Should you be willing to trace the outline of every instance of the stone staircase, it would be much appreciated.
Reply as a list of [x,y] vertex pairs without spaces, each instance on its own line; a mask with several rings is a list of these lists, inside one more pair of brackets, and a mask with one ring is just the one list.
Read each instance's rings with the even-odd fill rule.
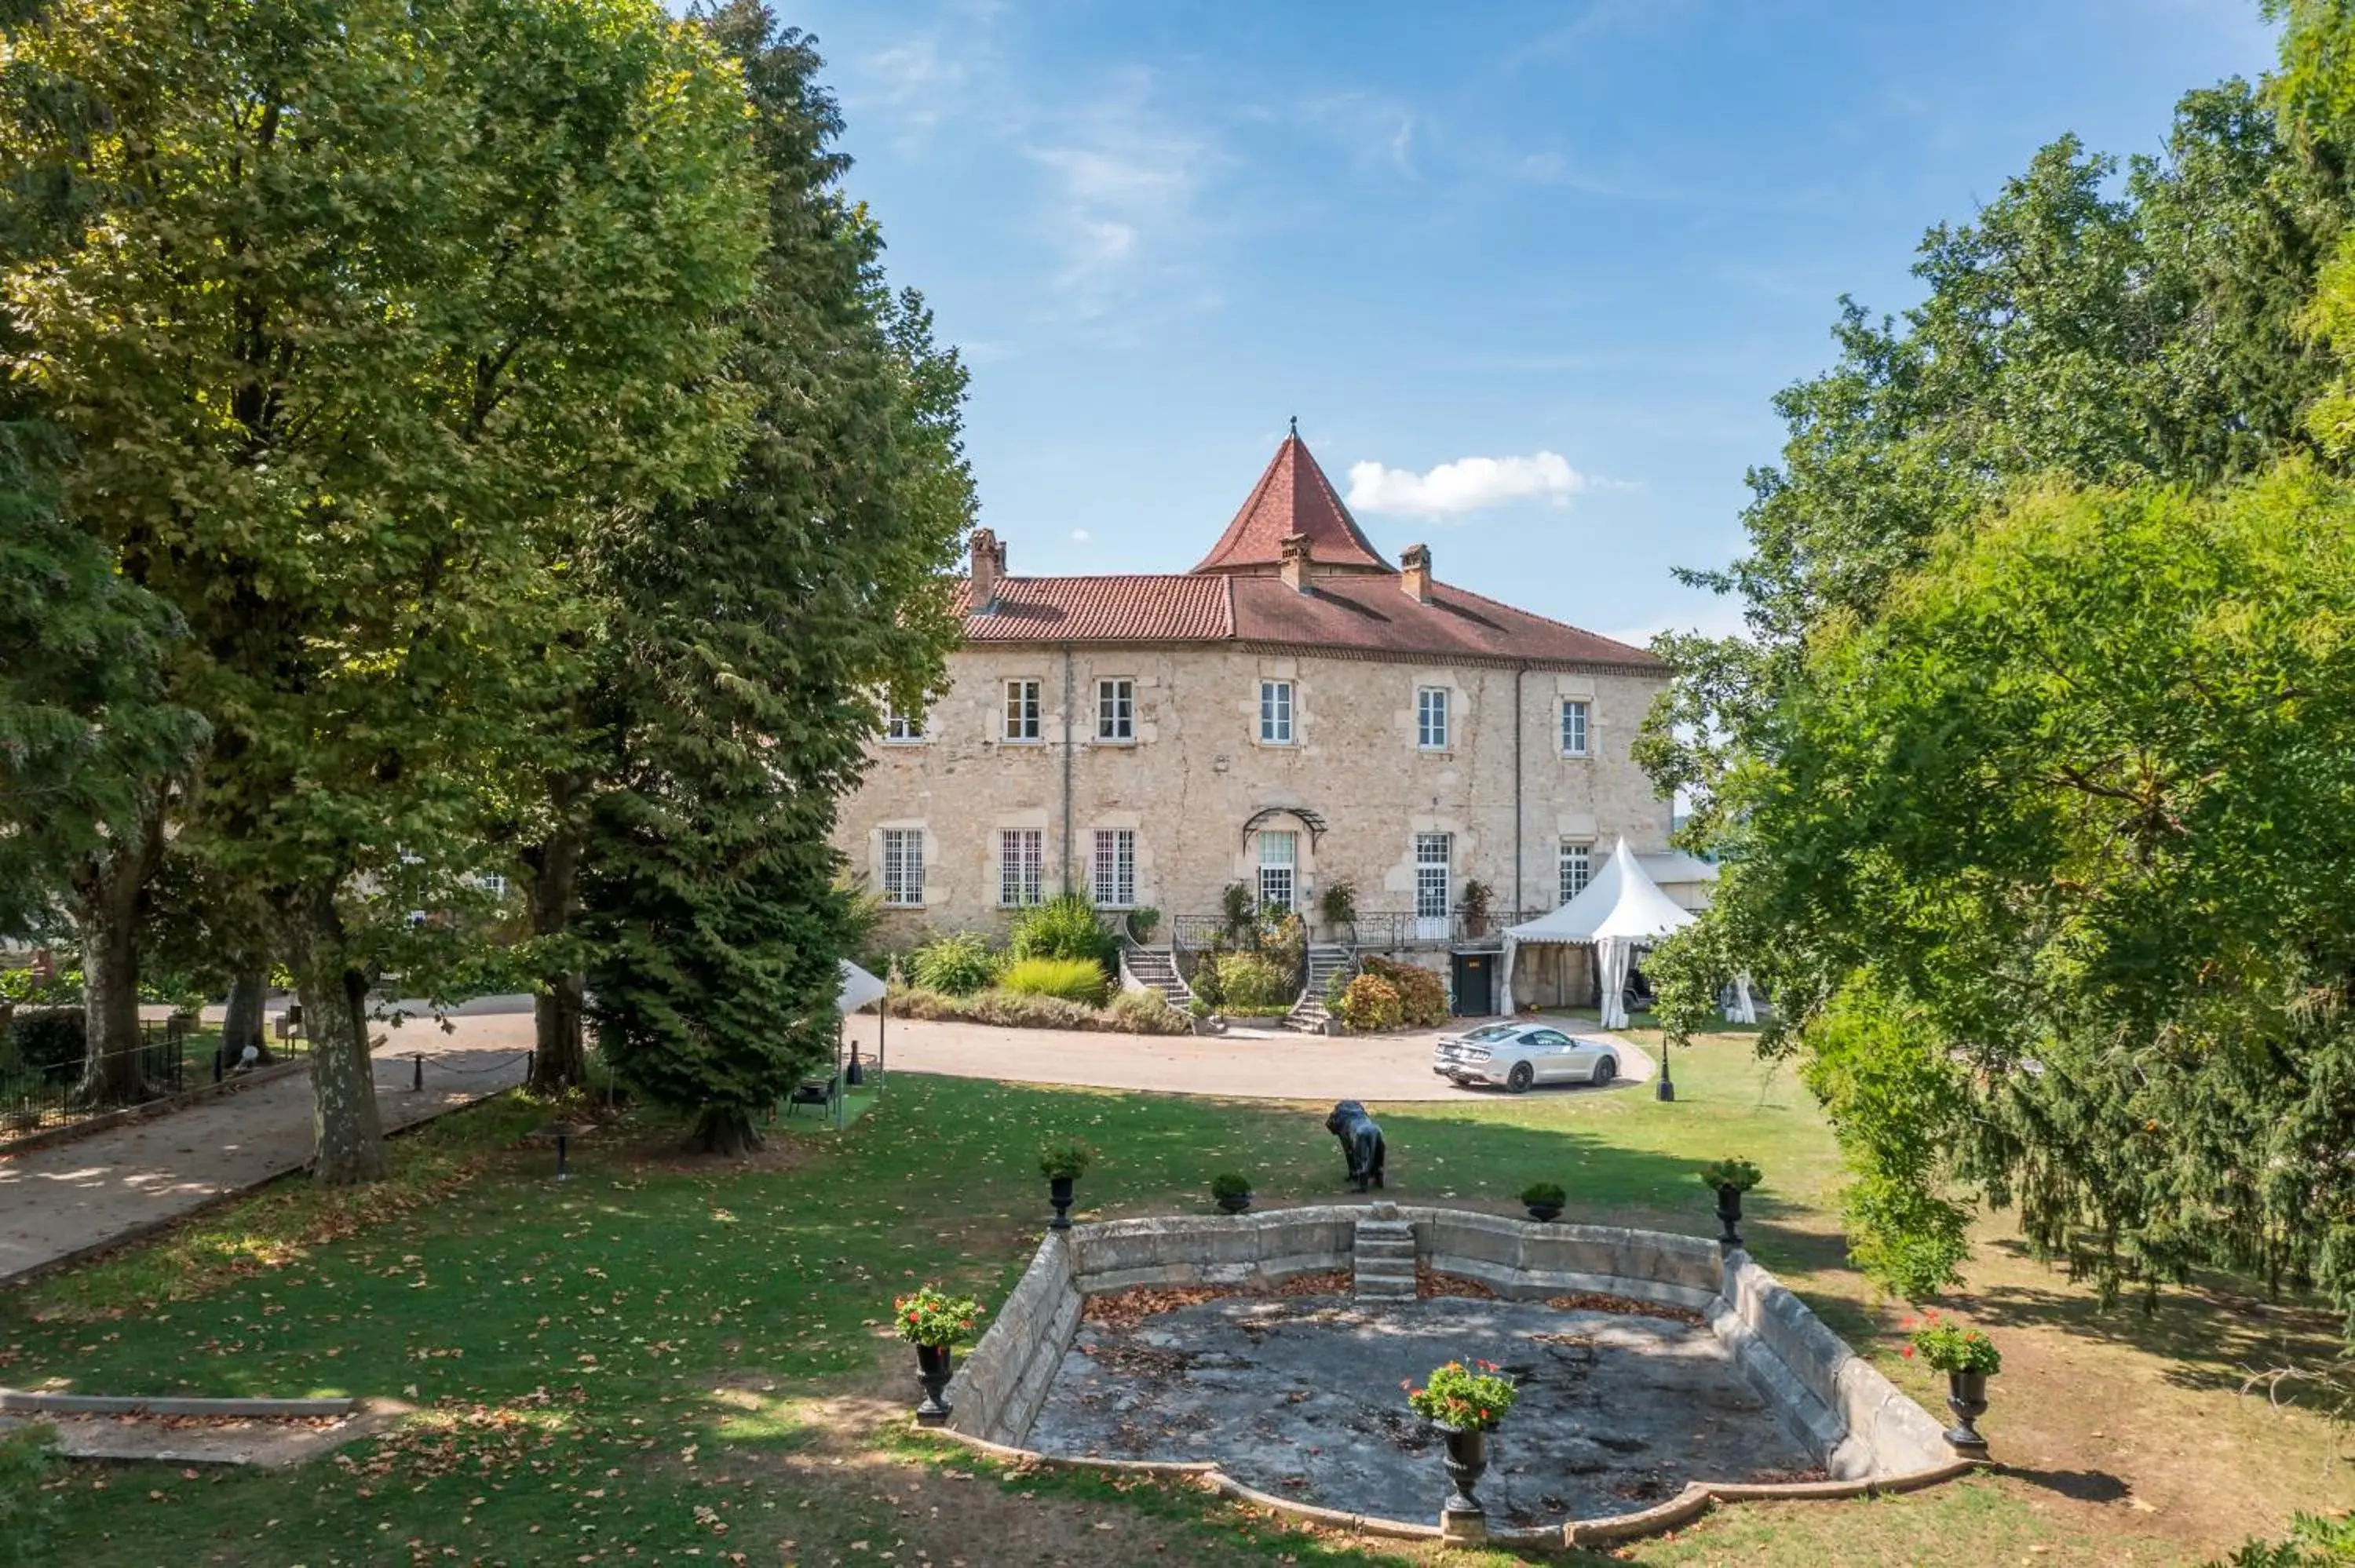
[[1358,963],[1352,949],[1339,945],[1313,945],[1308,948],[1306,985],[1299,1000],[1283,1022],[1285,1028],[1298,1033],[1321,1033],[1330,1015],[1324,1001],[1327,986],[1334,974],[1353,971]]
[[1399,1218],[1395,1203],[1380,1202],[1369,1206],[1355,1225],[1353,1247],[1353,1299],[1359,1303],[1388,1303],[1416,1300],[1417,1287],[1414,1240],[1411,1224]]
[[1174,1008],[1185,1010],[1192,999],[1192,993],[1176,968],[1174,951],[1170,948],[1128,945],[1123,949],[1122,961],[1128,974],[1145,986],[1159,991]]

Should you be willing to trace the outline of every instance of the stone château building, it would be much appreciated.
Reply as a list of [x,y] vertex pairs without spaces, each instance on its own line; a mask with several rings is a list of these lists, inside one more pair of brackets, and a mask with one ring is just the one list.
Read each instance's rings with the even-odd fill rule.
[[[1622,833],[1637,851],[1666,851],[1671,810],[1628,754],[1638,726],[1668,672],[1651,653],[1439,581],[1427,546],[1410,546],[1394,567],[1373,547],[1296,433],[1285,440],[1223,535],[1186,574],[1028,577],[1009,573],[1005,545],[986,528],[975,533],[962,599],[965,642],[949,660],[950,687],[922,715],[892,715],[862,788],[844,805],[839,846],[883,901],[897,932],[1001,926],[1007,911],[1069,887],[1112,909],[1154,906],[1164,915],[1159,941],[1219,911],[1230,884],[1316,919],[1320,892],[1344,879],[1353,886],[1359,920],[1333,939],[1425,957],[1493,947],[1492,931],[1519,912],[1550,910],[1578,890]],[[1576,1000],[1577,974],[1532,969],[1522,999]],[[1465,888],[1483,885],[1492,921],[1464,920]],[[1693,863],[1678,855],[1659,867],[1673,895]]]

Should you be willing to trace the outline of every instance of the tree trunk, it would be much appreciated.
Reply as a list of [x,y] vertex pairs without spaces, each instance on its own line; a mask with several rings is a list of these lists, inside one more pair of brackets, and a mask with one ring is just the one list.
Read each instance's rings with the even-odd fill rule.
[[[576,907],[578,877],[587,831],[576,807],[584,789],[580,774],[551,776],[548,784],[554,827],[546,842],[526,852],[523,858],[532,872],[529,886],[530,916],[535,938],[558,938],[568,934]],[[530,1087],[549,1094],[577,1086],[585,1080],[584,1006],[585,977],[578,970],[550,966],[538,975],[535,1001],[535,1053]]]
[[268,968],[265,964],[240,967],[229,992],[224,1023],[222,1049],[225,1067],[233,1071],[238,1065],[248,1044],[256,1047],[256,1065],[271,1060],[264,1028],[264,1009],[268,981]]
[[365,1008],[368,977],[351,961],[330,890],[314,890],[304,895],[292,929],[294,971],[311,1045],[312,1079],[314,1094],[314,1181],[328,1186],[356,1185],[382,1179],[388,1171],[381,1120],[376,1098]]
[[705,1152],[734,1157],[755,1151],[763,1146],[764,1140],[752,1121],[750,1112],[741,1107],[707,1105],[699,1114],[696,1133]]
[[142,895],[161,855],[162,837],[160,820],[141,823],[138,842],[116,842],[112,852],[86,859],[75,877],[75,913],[83,951],[86,1022],[86,1048],[82,1073],[72,1097],[80,1106],[123,1106],[148,1097],[140,1055],[138,927]]

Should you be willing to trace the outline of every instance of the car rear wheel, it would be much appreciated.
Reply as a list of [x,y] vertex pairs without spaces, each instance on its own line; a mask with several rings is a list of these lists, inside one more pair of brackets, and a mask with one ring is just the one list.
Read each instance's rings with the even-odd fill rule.
[[1593,1073],[1591,1082],[1595,1086],[1606,1086],[1614,1082],[1619,1071],[1615,1059],[1605,1056],[1598,1059]]
[[1508,1091],[1515,1094],[1525,1093],[1534,1082],[1534,1072],[1530,1065],[1525,1061],[1515,1064],[1508,1073],[1506,1085]]

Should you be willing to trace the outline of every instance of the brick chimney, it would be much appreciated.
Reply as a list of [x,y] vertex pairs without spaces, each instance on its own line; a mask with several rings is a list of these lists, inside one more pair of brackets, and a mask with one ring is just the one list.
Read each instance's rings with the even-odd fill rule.
[[1401,579],[1403,591],[1420,603],[1427,604],[1432,601],[1431,552],[1427,545],[1418,544],[1406,548],[1401,555]]
[[971,561],[968,608],[973,613],[986,613],[994,609],[1000,581],[1005,574],[1005,546],[989,528],[975,529],[971,537]]
[[1287,586],[1297,593],[1311,593],[1310,580],[1314,572],[1313,545],[1309,535],[1303,533],[1293,533],[1283,537],[1280,542],[1281,556],[1280,575]]

